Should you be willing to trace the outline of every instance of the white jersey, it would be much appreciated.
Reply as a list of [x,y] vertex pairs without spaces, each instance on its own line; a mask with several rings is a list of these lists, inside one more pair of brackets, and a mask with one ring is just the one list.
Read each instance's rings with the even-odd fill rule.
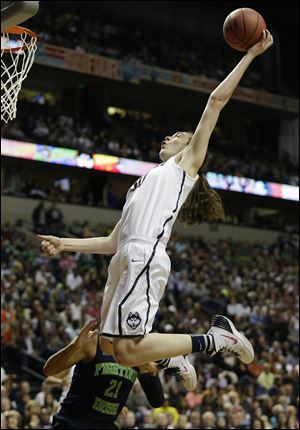
[[120,222],[118,250],[111,260],[108,270],[108,278],[105,289],[101,311],[101,321],[100,332],[102,336],[110,338],[127,336],[128,337],[137,337],[144,336],[151,332],[156,313],[167,283],[171,265],[169,257],[165,249],[170,236],[172,227],[177,217],[179,211],[193,187],[198,177],[190,178],[183,169],[177,165],[173,157],[165,163],[154,168],[141,178],[129,189]]
[[180,167],[176,163],[173,156],[168,161],[155,167],[133,184],[129,190],[126,197],[126,202],[123,209],[120,223],[119,240],[119,246],[126,242],[131,238],[140,239],[146,238],[158,241],[166,247],[170,237],[172,227],[178,215],[180,209],[193,187],[198,177],[192,178]]

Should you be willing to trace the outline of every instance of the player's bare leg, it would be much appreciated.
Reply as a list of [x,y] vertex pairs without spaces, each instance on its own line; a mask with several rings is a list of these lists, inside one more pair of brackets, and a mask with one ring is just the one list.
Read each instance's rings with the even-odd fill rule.
[[[196,372],[194,368],[189,361],[187,356],[182,355],[172,358],[169,357],[165,360],[160,360],[156,362],[159,369],[170,370],[174,369],[174,373],[176,373],[187,391],[192,391],[196,388],[197,384],[197,377]],[[101,345],[101,350],[105,353],[109,355],[113,355],[113,348],[112,341],[107,338],[101,337],[100,341]],[[142,364],[147,364],[146,362]]]
[[113,351],[115,359],[121,364],[128,367],[132,367],[146,363],[150,361],[155,361],[176,356],[190,354],[192,351],[192,345],[191,336],[183,334],[168,334],[152,333],[142,338],[137,339],[119,338],[113,340]]
[[236,354],[241,361],[246,364],[250,364],[254,358],[254,351],[252,346],[245,336],[237,330],[233,324],[228,318],[219,315],[214,317],[211,327],[207,334],[200,335],[168,334],[152,333],[142,338],[137,339],[119,338],[113,340],[113,353],[116,361],[125,366],[130,367],[141,365],[145,363],[197,352],[206,352],[212,355],[221,351],[227,351]]

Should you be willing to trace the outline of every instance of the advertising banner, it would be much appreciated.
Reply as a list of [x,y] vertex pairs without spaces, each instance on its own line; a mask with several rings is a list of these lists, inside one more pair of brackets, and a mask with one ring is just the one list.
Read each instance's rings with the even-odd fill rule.
[[[91,169],[134,176],[142,176],[157,165],[155,163],[129,159],[103,154],[95,154],[91,155],[83,153],[79,153],[77,150],[37,144],[5,139],[1,139],[1,155],[6,156],[51,163],[74,167]],[[299,187],[291,185],[275,183],[228,175],[212,172],[208,172],[206,175],[208,181],[212,188],[223,190],[255,195],[295,201],[299,201]]]

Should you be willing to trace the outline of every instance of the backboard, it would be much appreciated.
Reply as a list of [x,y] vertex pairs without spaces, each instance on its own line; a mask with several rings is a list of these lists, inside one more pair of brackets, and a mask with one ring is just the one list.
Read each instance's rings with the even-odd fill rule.
[[9,28],[20,24],[27,20],[36,14],[39,8],[39,1],[1,1],[1,32],[3,32]]

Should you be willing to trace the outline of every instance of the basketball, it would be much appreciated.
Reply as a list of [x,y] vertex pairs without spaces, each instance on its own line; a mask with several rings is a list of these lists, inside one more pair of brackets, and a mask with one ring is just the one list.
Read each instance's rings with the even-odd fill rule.
[[248,8],[239,8],[230,13],[225,19],[223,27],[223,34],[225,39],[229,46],[236,50],[244,52],[257,43],[261,39],[263,32],[266,28],[266,23],[262,16],[255,10]]

